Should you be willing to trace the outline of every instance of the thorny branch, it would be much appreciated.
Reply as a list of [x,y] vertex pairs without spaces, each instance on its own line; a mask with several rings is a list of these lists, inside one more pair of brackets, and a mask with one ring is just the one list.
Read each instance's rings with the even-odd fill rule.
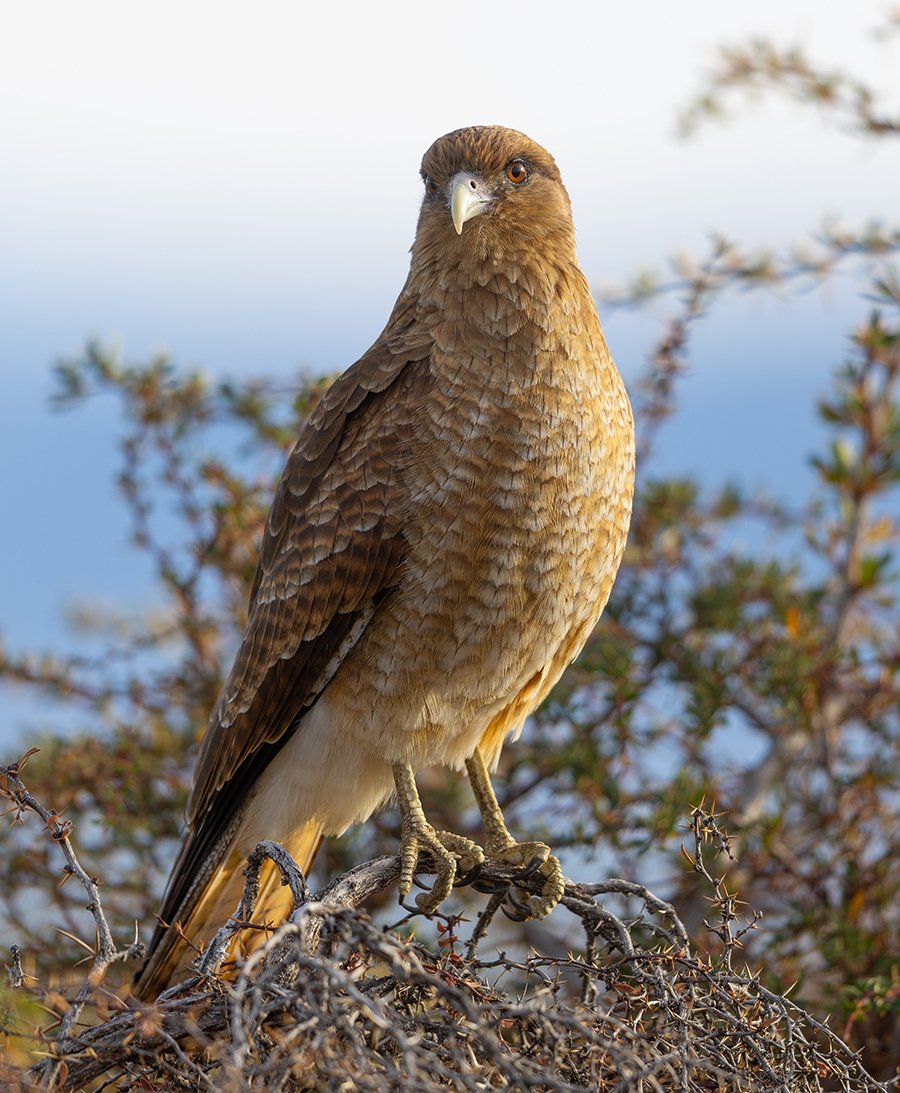
[[[110,963],[137,954],[136,945],[117,952],[99,900],[98,883],[84,872],[70,843],[71,824],[35,800],[20,778],[26,757],[2,771],[4,791],[19,817],[27,810],[41,816],[66,856],[66,868],[86,886],[99,937],[91,970],[64,1017],[53,1054],[21,1078],[20,1088],[84,1089],[98,1080],[123,1090],[173,1088],[290,1090],[336,1088],[350,1081],[361,1092],[397,1088],[414,1093],[499,1086],[550,1091],[739,1090],[886,1092],[839,1037],[788,1000],[763,987],[756,975],[734,971],[732,957],[755,918],[741,927],[737,901],[711,871],[708,853],[729,856],[729,838],[715,813],[700,806],[692,813],[693,852],[685,855],[713,890],[710,900],[721,920],[708,926],[719,941],[719,956],[696,956],[676,910],[639,884],[617,878],[595,884],[567,884],[563,902],[585,937],[582,956],[479,955],[493,917],[499,909],[516,918],[522,892],[535,891],[542,881],[486,861],[476,884],[492,894],[465,942],[462,916],[441,913],[428,917],[413,908],[393,927],[377,926],[359,908],[367,899],[396,885],[398,858],[385,856],[358,866],[312,897],[298,866],[277,843],[259,843],[248,861],[246,887],[236,912],[196,963],[196,975],[166,991],[155,1004],[121,1003],[114,1017],[76,1030],[85,1003],[96,1000]],[[231,935],[251,922],[261,865],[272,859],[292,893],[295,909],[288,920],[228,976],[219,969]],[[436,929],[436,945],[421,940]]]
[[[81,883],[88,897],[87,908],[93,916],[96,928],[96,939],[90,971],[60,1021],[57,1042],[58,1054],[64,1055],[72,1046],[71,1036],[84,1007],[95,995],[111,965],[121,959],[139,959],[143,954],[143,947],[136,939],[122,951],[117,949],[101,903],[98,879],[89,875],[81,865],[71,841],[74,825],[72,821],[47,808],[28,791],[20,776],[29,759],[37,750],[32,748],[14,763],[0,770],[0,793],[11,801],[14,821],[21,822],[26,811],[34,812],[43,820],[49,836],[60,848],[64,857],[66,879],[73,876]],[[11,950],[14,969],[18,969],[18,975],[13,973],[14,987],[20,987],[22,982],[19,950],[14,945]]]

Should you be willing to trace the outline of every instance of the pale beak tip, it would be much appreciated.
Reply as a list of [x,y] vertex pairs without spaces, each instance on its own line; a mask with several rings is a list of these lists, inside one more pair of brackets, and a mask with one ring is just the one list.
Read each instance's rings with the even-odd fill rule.
[[457,234],[461,235],[465,222],[478,214],[483,210],[485,202],[478,190],[475,181],[472,176],[467,173],[460,173],[453,179],[450,201],[450,208],[453,224]]

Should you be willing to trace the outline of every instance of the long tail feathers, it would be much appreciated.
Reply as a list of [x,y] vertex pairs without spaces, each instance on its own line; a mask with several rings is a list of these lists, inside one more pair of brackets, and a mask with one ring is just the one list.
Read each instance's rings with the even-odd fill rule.
[[[137,998],[147,1001],[155,1000],[171,981],[187,977],[199,949],[208,942],[236,911],[243,893],[245,860],[232,847],[197,898],[194,907],[180,924],[180,931],[170,926],[152,947],[146,963],[135,979],[132,991]],[[253,912],[253,922],[276,928],[287,918],[292,908],[290,889],[281,883],[281,874],[271,861],[265,861],[261,870],[259,894]],[[318,823],[311,821],[299,829],[286,847],[305,875],[309,872],[322,838],[322,830]],[[242,930],[234,936],[229,947],[229,956],[246,955],[264,943],[270,930]]]

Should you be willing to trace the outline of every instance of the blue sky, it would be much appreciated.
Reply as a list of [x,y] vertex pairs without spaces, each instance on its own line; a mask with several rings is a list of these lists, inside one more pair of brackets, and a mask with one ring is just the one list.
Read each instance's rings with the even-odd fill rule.
[[[227,3],[128,5],[87,1],[81,4],[20,5],[0,16],[0,263],[0,479],[4,532],[0,539],[0,635],[7,644],[66,647],[59,620],[66,601],[101,598],[141,607],[148,593],[140,560],[129,550],[112,488],[113,407],[100,401],[78,415],[53,415],[46,408],[50,365],[94,336],[120,342],[129,358],[166,346],[178,360],[216,372],[335,370],[350,364],[378,333],[405,275],[420,191],[417,163],[433,138],[460,125],[494,121],[523,129],[554,152],[572,196],[582,264],[595,285],[618,281],[681,250],[701,251],[710,231],[721,230],[748,245],[797,241],[830,214],[856,225],[873,215],[896,220],[898,150],[852,140],[801,109],[768,100],[684,142],[676,138],[676,112],[695,92],[719,45],[766,33],[782,44],[801,43],[815,59],[865,73],[894,102],[900,100],[897,48],[874,42],[869,32],[886,8],[873,0],[847,5],[759,0],[753,4],[710,0],[490,5],[333,5],[330,10],[280,1],[251,9]],[[795,301],[755,295],[733,299],[699,330],[693,373],[682,384],[683,415],[665,439],[669,467],[742,476],[747,482],[802,490],[805,453],[814,439],[811,393],[823,390],[850,327],[867,310],[849,278]],[[608,337],[625,376],[635,376],[660,319],[652,312],[605,317]],[[0,739],[35,708],[0,694]]]

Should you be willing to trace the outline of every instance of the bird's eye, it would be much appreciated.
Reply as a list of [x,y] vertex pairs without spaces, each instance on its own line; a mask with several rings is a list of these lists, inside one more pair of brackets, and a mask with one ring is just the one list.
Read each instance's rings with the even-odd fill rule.
[[506,166],[506,176],[507,180],[515,185],[520,185],[526,181],[528,177],[528,172],[524,162],[515,159]]
[[435,196],[439,192],[439,188],[436,182],[431,178],[426,176],[425,183],[426,194],[431,197]]

